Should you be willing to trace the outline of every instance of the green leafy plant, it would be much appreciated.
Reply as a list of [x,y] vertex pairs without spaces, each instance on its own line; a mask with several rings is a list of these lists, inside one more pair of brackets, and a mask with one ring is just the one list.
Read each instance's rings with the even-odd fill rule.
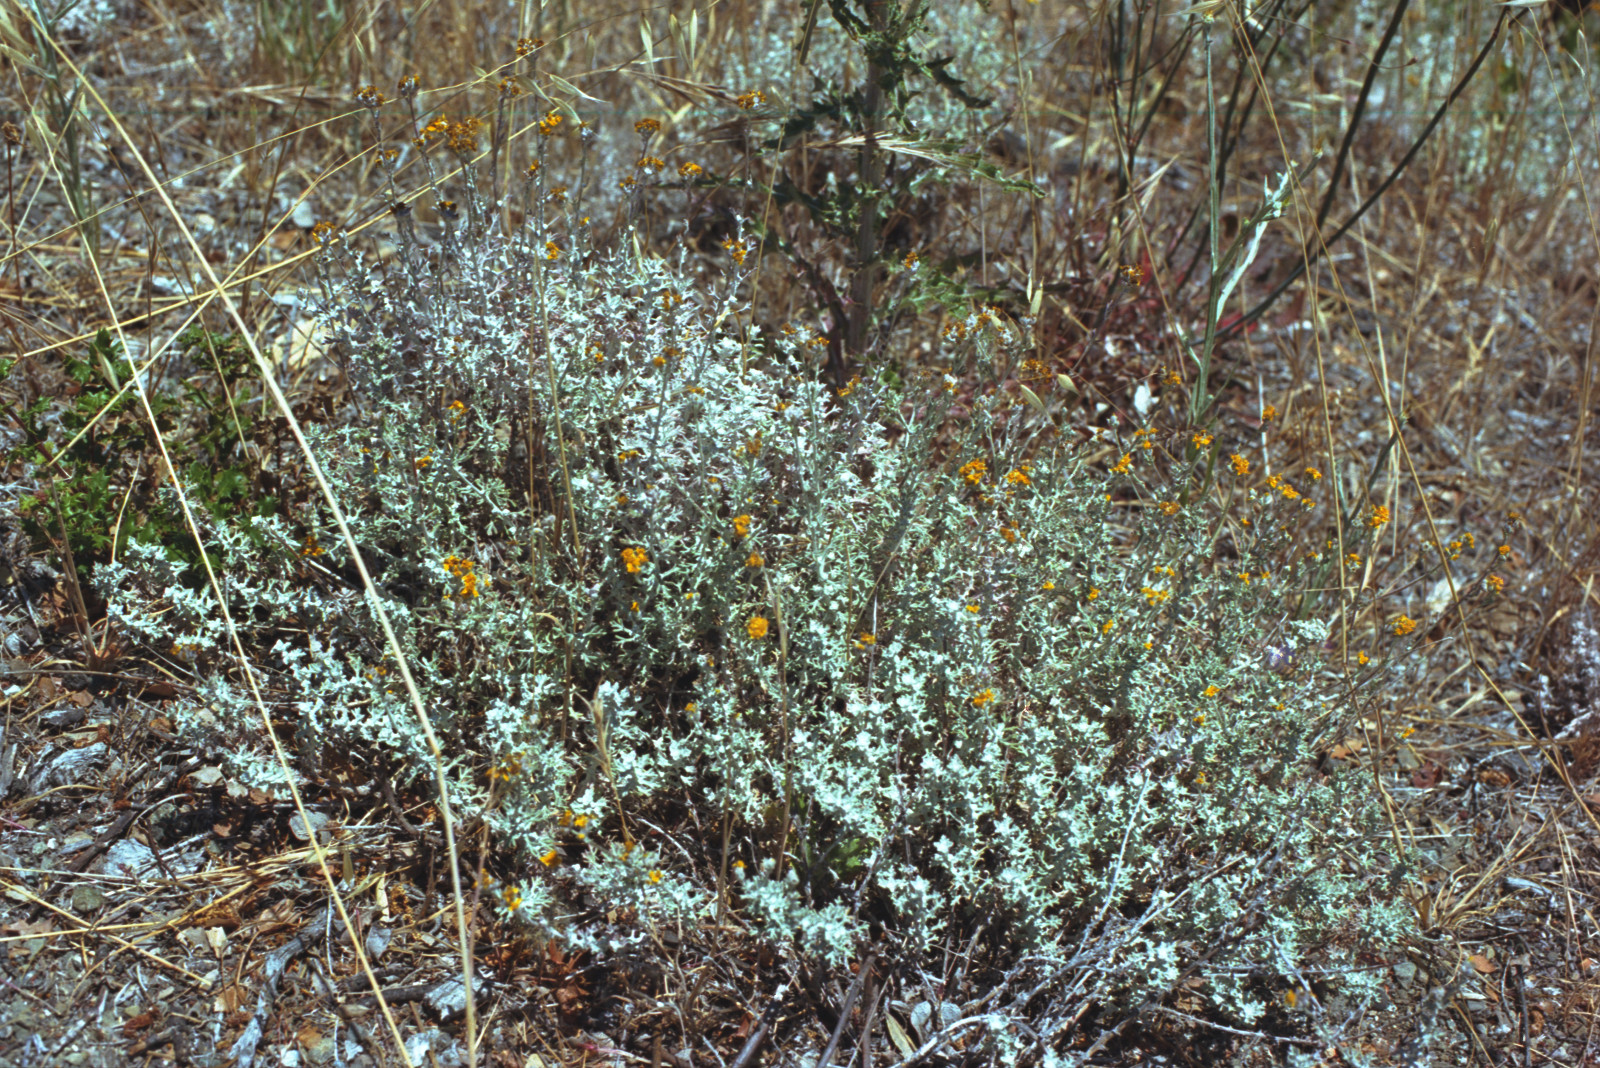
[[189,564],[197,560],[198,549],[181,515],[165,496],[154,435],[159,433],[192,498],[217,518],[272,514],[276,501],[255,494],[256,462],[250,457],[251,422],[241,410],[240,387],[248,382],[248,357],[238,340],[194,327],[177,340],[180,353],[211,362],[212,374],[187,375],[173,392],[151,392],[149,421],[130,380],[114,373],[122,354],[110,331],[100,330],[82,357],[67,357],[62,368],[70,384],[63,404],[44,396],[17,416],[26,438],[6,458],[54,474],[42,492],[22,498],[19,509],[25,529],[39,545],[59,547],[58,538],[64,531],[67,550],[80,567],[89,568],[124,551],[131,539],[164,547]]

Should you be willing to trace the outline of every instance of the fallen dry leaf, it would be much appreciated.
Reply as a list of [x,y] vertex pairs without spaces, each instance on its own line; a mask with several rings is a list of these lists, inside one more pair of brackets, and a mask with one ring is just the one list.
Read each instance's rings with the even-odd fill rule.
[[1511,777],[1503,770],[1491,767],[1482,769],[1477,776],[1480,784],[1496,787],[1505,787],[1511,784]]
[[133,1036],[153,1025],[160,1017],[159,1012],[153,1010],[141,1013],[129,1019],[122,1027],[124,1038]]
[[1415,788],[1422,789],[1429,789],[1437,785],[1442,778],[1443,770],[1440,766],[1432,761],[1427,761],[1410,775],[1410,781]]

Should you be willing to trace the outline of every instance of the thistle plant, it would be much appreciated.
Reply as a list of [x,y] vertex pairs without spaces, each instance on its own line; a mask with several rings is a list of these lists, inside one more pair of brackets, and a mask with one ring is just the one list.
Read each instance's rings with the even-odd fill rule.
[[[209,521],[232,609],[295,727],[296,766],[270,761],[257,712],[220,659],[194,655],[204,697],[179,718],[190,739],[229,758],[234,776],[267,791],[338,766],[401,791],[430,791],[429,751],[395,674],[402,655],[445,749],[450,806],[489,829],[502,919],[599,953],[642,940],[649,921],[719,915],[788,950],[837,965],[884,943],[910,975],[955,939],[993,945],[988,980],[962,1011],[1013,1061],[1025,1044],[1054,1064],[1080,1030],[1170,1002],[1251,1028],[1292,1002],[1309,1021],[1373,993],[1372,952],[1404,934],[1385,833],[1365,782],[1322,758],[1368,694],[1321,664],[1328,623],[1285,617],[1296,574],[1283,566],[1286,522],[1303,504],[1276,485],[1253,489],[1249,460],[1164,471],[1153,429],[1073,445],[1030,409],[1011,405],[1027,325],[979,308],[948,331],[938,373],[838,385],[819,376],[804,330],[755,355],[740,334],[751,297],[743,231],[730,238],[721,283],[697,288],[685,261],[591,247],[563,214],[533,206],[513,229],[470,186],[430,246],[405,211],[395,212],[396,259],[382,271],[340,230],[321,228],[314,292],[325,337],[347,374],[353,401],[310,437],[399,638],[387,648],[331,518],[315,504],[237,524]],[[138,547],[98,576],[114,617],[153,643],[219,649],[216,611],[159,549]],[[1257,508],[1250,530],[1223,535],[1225,495]],[[671,830],[688,805],[709,833],[690,846]],[[544,202],[545,162],[522,195]]]

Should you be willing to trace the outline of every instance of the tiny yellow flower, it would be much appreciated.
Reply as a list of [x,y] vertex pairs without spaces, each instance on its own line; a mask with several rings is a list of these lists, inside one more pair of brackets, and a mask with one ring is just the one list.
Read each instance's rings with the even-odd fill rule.
[[1249,463],[1247,459],[1238,453],[1230,455],[1230,463],[1237,476],[1241,477],[1249,473]]
[[658,869],[654,869],[649,872],[648,878],[650,883],[654,884],[658,884],[662,881],[663,873]]
[[647,551],[641,547],[630,547],[622,550],[621,557],[629,573],[638,573],[649,560]]
[[1198,726],[1204,726],[1207,717],[1203,713],[1193,717],[1193,722]]
[[1413,620],[1406,616],[1402,615],[1391,624],[1391,630],[1397,636],[1405,636],[1415,631],[1418,625],[1417,621]]
[[1507,558],[1511,553],[1511,547],[1507,544],[1502,544],[1497,549],[1498,554],[1503,558]]
[[734,517],[732,523],[736,537],[741,538],[748,536],[751,522],[751,516],[746,514]]
[[553,867],[558,863],[560,858],[558,853],[555,849],[551,849],[539,858],[541,863],[547,867]]
[[1041,590],[1050,591],[1056,589],[1055,583],[1051,580],[1046,580],[1041,586]]
[[1182,506],[1177,501],[1165,501],[1159,502],[1158,507],[1163,514],[1170,517],[1175,515],[1180,511]]
[[1390,521],[1390,510],[1385,506],[1374,505],[1370,509],[1365,523],[1372,529],[1377,529]]
[[697,703],[692,701],[685,704],[685,711],[691,714],[697,712]]
[[862,648],[876,644],[876,635],[870,632],[861,632],[856,641],[857,648]]
[[1368,663],[1370,659],[1368,655],[1365,651],[1360,651],[1357,658],[1358,664],[1364,666]]
[[1101,634],[1109,634],[1115,628],[1116,624],[1115,619],[1109,619],[1100,626]]
[[1204,448],[1208,446],[1212,443],[1213,439],[1212,435],[1203,431],[1197,431],[1192,434],[1191,439],[1192,444],[1198,448]]
[[1323,477],[1320,471],[1313,467],[1307,467],[1303,470],[1307,477],[1314,481],[1318,481]]
[[1213,684],[1207,687],[1203,692],[1205,697],[1215,697],[1221,692],[1219,687]]
[[1112,466],[1111,471],[1116,474],[1124,474],[1131,470],[1132,464],[1131,454],[1125,454]]
[[1498,575],[1489,575],[1486,580],[1487,585],[1497,593],[1502,591],[1505,583],[1504,578]]
[[752,640],[761,640],[768,634],[769,622],[765,617],[755,616],[750,619],[746,626],[747,633]]
[[981,708],[994,701],[995,695],[993,689],[985,689],[971,698],[970,702],[974,707]]
[[979,459],[973,459],[960,467],[958,472],[969,484],[976,485],[980,484],[987,473],[986,461]]
[[747,558],[745,564],[747,568],[761,568],[764,564],[764,559],[759,553],[753,552]]
[[975,603],[966,605],[966,611],[973,614],[978,614],[981,610],[979,605]]

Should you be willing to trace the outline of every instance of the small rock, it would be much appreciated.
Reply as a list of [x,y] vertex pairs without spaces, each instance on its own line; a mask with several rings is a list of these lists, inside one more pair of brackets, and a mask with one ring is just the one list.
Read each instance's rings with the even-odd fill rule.
[[69,786],[79,784],[93,767],[110,759],[110,747],[105,743],[100,742],[72,750],[53,746],[45,752],[29,776],[28,787],[30,794],[40,794],[55,786]]
[[123,839],[111,844],[107,851],[93,866],[101,873],[115,876],[136,878],[159,873],[159,865],[152,850],[141,843],[128,839]]
[[309,201],[302,199],[294,207],[292,213],[292,221],[294,225],[304,229],[310,229],[316,221],[315,211]]
[[[309,810],[304,821],[298,812],[290,816],[289,829],[292,835],[299,841],[306,842],[310,841],[312,832],[320,833],[329,821],[329,817],[325,814]],[[306,820],[309,820],[310,830],[308,830]]]
[[59,855],[64,858],[77,853],[93,844],[96,836],[83,831],[77,831],[68,834],[59,847]]
[[219,768],[207,766],[198,769],[189,775],[191,782],[203,788],[210,788],[215,786],[223,779],[223,773]]
[[1392,970],[1397,980],[1408,987],[1416,981],[1418,970],[1416,965],[1408,961],[1402,961],[1393,965]]
[[44,727],[52,729],[63,729],[77,724],[83,721],[87,714],[84,708],[73,705],[68,705],[43,714],[39,718],[38,722]]
[[337,1044],[335,1038],[330,1034],[322,1037],[309,1046],[304,1048],[305,1061],[314,1066],[318,1066],[332,1063],[335,1059],[337,1051]]
[[438,984],[425,995],[424,1002],[441,1020],[448,1020],[464,1012],[466,1005],[465,983],[458,979],[452,979]]
[[910,1019],[913,1026],[924,1041],[932,1034],[951,1025],[960,1019],[960,1010],[957,1005],[947,1002],[939,1004],[937,1017],[934,1012],[934,1006],[928,1002],[924,1001],[913,1006],[910,1013]]
[[433,1050],[441,1036],[440,1032],[436,1029],[428,1029],[407,1039],[405,1043],[406,1052],[412,1064],[428,1064],[428,1053]]
[[99,888],[92,884],[83,883],[75,886],[72,892],[70,902],[72,910],[80,915],[87,916],[99,910],[105,902],[105,896]]
[[375,926],[369,929],[365,942],[366,952],[373,962],[379,961],[391,943],[393,936],[393,931],[385,927]]

